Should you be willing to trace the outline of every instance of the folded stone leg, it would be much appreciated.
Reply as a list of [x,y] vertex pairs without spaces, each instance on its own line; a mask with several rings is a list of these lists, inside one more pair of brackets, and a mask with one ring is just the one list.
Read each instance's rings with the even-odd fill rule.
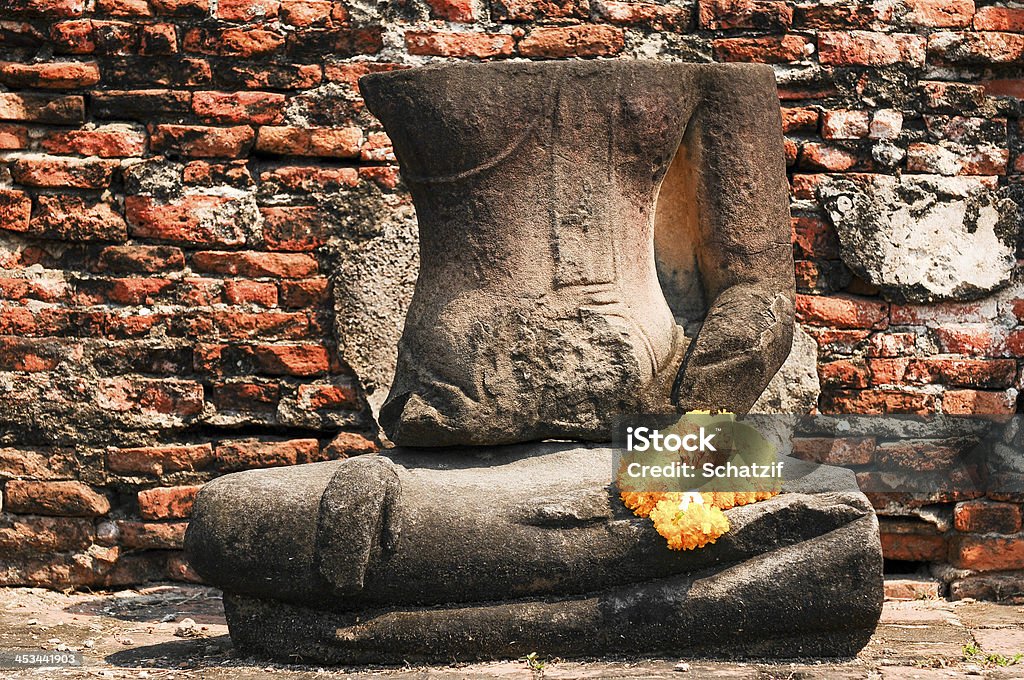
[[823,467],[792,483],[777,498],[727,511],[732,528],[712,545],[696,551],[670,552],[648,521],[629,514],[610,487],[613,449],[565,444],[536,444],[482,450],[478,456],[393,450],[386,455],[224,476],[205,487],[198,497],[186,542],[196,568],[206,579],[225,590],[225,605],[233,639],[241,649],[280,658],[293,656],[330,663],[365,663],[515,657],[531,651],[566,657],[613,653],[649,653],[792,656],[853,654],[867,641],[881,613],[881,559],[875,515],[847,472]]

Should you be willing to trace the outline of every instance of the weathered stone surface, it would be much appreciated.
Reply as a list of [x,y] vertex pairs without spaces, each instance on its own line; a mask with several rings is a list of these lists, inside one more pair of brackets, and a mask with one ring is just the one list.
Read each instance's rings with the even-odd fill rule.
[[552,443],[494,448],[474,454],[393,449],[385,454],[288,468],[231,474],[206,485],[196,500],[186,543],[192,565],[207,581],[226,589],[225,603],[234,642],[247,652],[336,663],[399,663],[405,660],[517,657],[525,647],[546,655],[572,656],[660,651],[675,654],[798,656],[854,654],[866,642],[878,619],[882,597],[881,553],[875,516],[848,471],[805,465],[806,476],[787,482],[780,497],[727,511],[732,528],[713,545],[694,552],[671,552],[649,522],[629,514],[611,487],[612,449]]
[[880,288],[885,297],[896,302],[927,302],[939,300],[969,300],[984,296],[1008,283],[1016,262],[1015,253],[1019,225],[1016,206],[1010,199],[1002,198],[990,179],[978,177],[946,177],[935,175],[867,175],[856,177],[827,177],[820,185],[819,194],[840,238],[842,260],[858,275]]
[[[550,62],[447,66],[371,74],[360,81],[368,107],[384,122],[415,204],[420,228],[420,273],[400,344],[396,377],[379,417],[386,434],[398,444],[424,446],[501,444],[549,438],[608,440],[611,422],[619,413],[704,408],[746,412],[785,358],[790,342],[794,290],[781,129],[771,68],[754,65],[706,65],[641,62]],[[687,338],[673,315],[704,322],[696,337]],[[671,310],[657,281],[659,269],[675,308]]]
[[792,348],[786,360],[751,409],[751,413],[807,414],[816,407],[821,388],[817,369],[818,349],[817,343],[798,323],[794,327]]

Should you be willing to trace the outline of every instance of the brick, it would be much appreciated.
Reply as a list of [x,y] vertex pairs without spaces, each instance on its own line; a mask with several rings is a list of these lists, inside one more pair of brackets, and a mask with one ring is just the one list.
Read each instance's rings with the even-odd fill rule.
[[261,124],[275,124],[282,120],[286,98],[283,94],[263,92],[216,92],[201,91],[193,93],[192,102],[193,110],[197,116],[207,122],[236,124],[240,123]]
[[296,206],[292,207],[269,207],[260,209],[263,219],[263,236],[266,246],[272,250],[295,251],[311,251],[326,243],[328,235],[326,221],[319,208],[312,206]]
[[495,0],[491,4],[491,16],[494,21],[528,21],[576,18],[581,19],[589,18],[591,8],[589,0]]
[[836,387],[864,388],[868,386],[870,376],[867,368],[862,361],[839,360],[818,364],[818,370],[819,378],[823,386]]
[[1015,390],[997,391],[983,391],[967,389],[961,390],[948,390],[943,394],[942,403],[944,413],[955,415],[1010,415],[1016,413],[1016,394]]
[[899,385],[903,383],[908,366],[911,360],[906,357],[897,357],[895,358],[873,358],[868,361],[868,366],[871,373],[871,385]]
[[555,58],[611,56],[621,52],[625,44],[623,31],[619,28],[603,25],[580,25],[576,26],[546,26],[535,28],[518,43],[518,51],[522,56],[536,58]]
[[161,294],[168,290],[173,284],[172,280],[155,278],[124,278],[122,279],[110,279],[105,282],[108,287],[106,294],[106,301],[117,304],[132,305],[153,305]]
[[272,186],[289,193],[302,193],[335,192],[359,186],[359,173],[353,168],[304,167],[300,166],[286,166],[262,172],[260,176],[260,183],[268,188]]
[[242,159],[223,163],[215,163],[197,160],[186,163],[182,171],[182,178],[185,184],[215,188],[226,186],[231,186],[239,188],[247,188],[254,185],[253,179],[247,167],[247,160]]
[[211,399],[219,411],[252,411],[256,412],[275,411],[280,398],[280,386],[276,383],[240,381],[234,382],[214,383]]
[[818,326],[825,326],[840,329],[885,329],[888,324],[888,303],[876,300],[843,296],[818,296],[798,295],[796,303],[796,317],[802,323]]
[[301,439],[285,441],[263,441],[251,439],[249,440],[223,441],[216,448],[216,459],[218,470],[226,471],[293,465],[317,459],[319,452],[319,445],[316,439]]
[[978,500],[958,503],[955,507],[953,515],[955,528],[959,531],[973,533],[989,533],[1012,534],[1020,532],[1022,524],[1022,515],[1021,508],[1016,504]]
[[821,437],[819,438],[796,438],[792,440],[794,456],[802,460],[829,465],[845,466],[870,464],[873,460],[876,443],[874,437],[849,437],[841,438]]
[[51,447],[36,449],[0,447],[0,479],[9,479],[18,477],[40,479],[68,479],[74,476],[79,465],[73,449],[58,447]]
[[870,337],[866,351],[867,356],[878,358],[898,357],[913,354],[916,348],[916,334],[907,332],[890,332],[888,333],[875,333]]
[[106,454],[107,467],[111,472],[127,474],[142,474],[160,476],[167,473],[199,470],[208,466],[213,462],[213,448],[209,443],[198,445],[163,446],[111,449]]
[[901,578],[886,575],[884,579],[884,598],[888,601],[904,601],[937,600],[941,597],[944,584],[937,579],[918,577]]
[[201,315],[177,319],[169,331],[171,335],[193,338],[218,338],[232,340],[266,339],[277,338],[286,340],[320,338],[324,330],[314,323],[307,314],[296,312],[263,311],[259,312],[219,311],[205,312]]
[[194,501],[197,494],[202,487],[201,485],[188,485],[184,486],[160,487],[142,490],[138,491],[137,498],[140,515],[145,519],[153,520],[184,519],[190,516]]
[[645,2],[632,2],[612,0],[601,0],[596,6],[598,15],[604,20],[613,24],[637,27],[660,31],[685,31],[689,29],[692,21],[691,12],[689,8]]
[[258,89],[267,88],[285,90],[314,88],[322,82],[322,72],[319,64],[267,64],[219,63],[214,66],[214,80],[221,86],[231,88],[245,88]]
[[239,305],[252,304],[264,307],[273,307],[277,305],[278,293],[277,284],[270,282],[259,282],[239,279],[226,281],[224,288],[225,298],[228,304]]
[[834,390],[823,392],[819,401],[821,413],[832,414],[878,415],[887,414],[927,414],[935,412],[936,399],[934,395],[915,392],[879,389],[868,389],[864,390]]
[[871,122],[869,128],[868,137],[871,139],[894,139],[899,136],[902,130],[903,122],[903,116],[901,112],[890,109],[880,109],[873,113]]
[[304,278],[317,273],[318,267],[316,259],[306,254],[292,253],[228,252],[214,251],[199,251],[192,256],[192,266],[195,271],[206,273],[231,276],[260,277]]
[[928,39],[928,60],[941,64],[969,65],[1010,64],[1018,63],[1024,56],[1024,35],[998,32],[937,32],[930,35]]
[[27,148],[28,144],[28,128],[22,125],[4,124],[0,124],[0,150],[18,150]]
[[945,560],[947,548],[946,539],[940,535],[904,534],[883,533],[881,535],[882,552],[885,559],[915,562],[941,562]]
[[823,64],[839,65],[884,66],[901,63],[919,67],[924,65],[926,53],[926,39],[922,36],[895,33],[891,34],[856,30],[847,32],[823,31],[818,34],[819,61]]
[[768,0],[703,0],[698,3],[699,11],[698,19],[701,28],[713,30],[738,29],[778,30],[789,27],[793,20],[793,10],[785,2]]
[[135,549],[171,550],[183,548],[184,543],[184,537],[188,522],[145,522],[118,520],[116,523],[118,528],[120,544],[126,548]]
[[37,94],[5,93],[0,92],[0,120],[26,121],[39,123],[73,125],[82,123],[84,119],[84,98],[78,95],[54,96]]
[[132,55],[138,52],[142,25],[133,22],[93,19],[83,19],[57,23],[51,27],[51,39],[57,53],[72,54]]
[[94,532],[92,520],[79,518],[36,516],[22,516],[5,514],[0,516],[0,549],[7,557],[27,553],[32,554],[83,550],[91,546]]
[[1024,536],[1000,537],[965,535],[954,538],[951,545],[950,556],[952,564],[957,567],[982,571],[1001,571],[1019,569],[1024,569]]
[[31,198],[24,192],[6,189],[0,189],[0,229],[11,231],[22,232],[28,231],[32,205]]
[[797,256],[812,259],[839,259],[839,244],[838,237],[834,229],[825,221],[818,217],[798,216],[792,219],[793,242]]
[[22,278],[16,278],[0,277],[0,298],[15,300],[32,299],[48,302],[55,302],[65,299],[68,288],[66,283],[62,280],[47,279],[33,280]]
[[191,92],[154,89],[129,91],[97,91],[92,93],[90,101],[90,109],[94,117],[101,119],[128,119],[148,122],[156,118],[177,117],[187,115],[191,112]]
[[13,62],[0,62],[0,83],[12,88],[51,89],[71,89],[91,86],[99,82],[100,72],[96,62],[70,62],[46,62],[31,64],[25,64]]
[[193,416],[201,413],[203,406],[203,386],[193,381],[142,378],[134,377],[117,377],[98,380],[96,392],[96,402],[102,409],[113,412],[129,412],[150,415],[169,414],[184,417]]
[[994,147],[990,145],[970,146],[942,142],[938,144],[924,143],[913,143],[908,146],[906,160],[907,171],[947,175],[997,175],[1006,174],[1010,154],[1007,149]]
[[125,200],[126,217],[133,237],[155,239],[188,245],[204,244],[227,246],[240,245],[246,243],[245,224],[248,214],[241,202],[224,196],[188,195],[164,203],[148,196],[128,196]]
[[795,35],[776,36],[723,38],[712,40],[712,50],[716,61],[735,62],[782,63],[801,61],[808,56],[808,49],[812,42],[806,37]]
[[297,392],[300,405],[304,408],[315,410],[327,409],[332,410],[356,410],[360,407],[352,386],[342,385],[300,385]]
[[358,92],[358,81],[364,75],[371,73],[376,73],[407,69],[410,65],[384,62],[326,62],[324,66],[324,76],[329,81],[343,83],[355,92]]
[[824,112],[822,120],[822,138],[827,139],[859,139],[868,137],[870,122],[870,113],[866,111],[837,110]]
[[107,498],[93,490],[90,486],[78,481],[41,481],[11,480],[6,483],[4,490],[5,510],[16,513],[56,516],[72,516],[91,517],[105,515],[110,509],[110,504]]
[[1009,387],[1013,382],[1016,374],[1016,362],[1011,359],[970,359],[948,358],[922,358],[913,360],[908,366],[905,378],[909,384],[921,384],[940,383],[957,386],[991,388]]
[[250,126],[214,127],[191,125],[161,125],[151,127],[151,144],[154,151],[159,151],[191,157],[207,158],[214,157],[234,158],[246,155],[253,144],[256,135]]
[[177,28],[172,24],[150,24],[142,27],[140,38],[139,54],[148,56],[177,54],[178,50]]
[[947,353],[979,356],[983,355],[996,356],[1002,353],[1004,346],[1003,338],[994,334],[990,326],[978,324],[966,324],[962,325],[950,325],[937,327],[933,330],[934,336],[943,352]]
[[219,19],[228,21],[259,22],[277,17],[280,6],[280,0],[219,0],[215,16]]
[[327,303],[329,283],[325,277],[318,278],[295,280],[283,280],[278,283],[279,289],[279,303],[282,307],[294,309],[299,308],[315,307]]
[[800,4],[793,8],[793,28],[808,29],[835,30],[839,28],[864,28],[879,27],[893,22],[893,5],[886,3],[838,2],[819,3]]
[[187,16],[203,16],[207,14],[209,9],[208,0],[148,0],[150,5],[155,13],[164,15]]
[[313,128],[264,126],[260,128],[255,147],[257,151],[283,155],[314,156],[340,158],[358,158],[363,140],[362,130],[358,128]]
[[797,167],[803,170],[813,171],[836,172],[846,171],[855,168],[861,161],[857,154],[839,147],[815,142],[807,142],[802,145]]
[[28,233],[45,238],[74,241],[125,241],[127,237],[127,228],[124,220],[115,206],[102,200],[76,196],[54,195],[42,195],[37,197],[37,208],[29,224]]
[[56,17],[77,16],[82,14],[86,9],[87,3],[83,0],[11,0],[5,9],[15,12],[23,12],[43,16]]
[[996,312],[995,305],[987,300],[978,302],[953,302],[935,303],[927,305],[908,305],[892,304],[891,309],[891,320],[894,325],[916,325],[933,326],[952,323],[989,323]]
[[975,5],[974,0],[901,0],[903,5],[910,11],[902,19],[902,23],[933,28],[950,27],[965,27],[970,26],[975,13]]
[[919,472],[939,471],[950,472],[965,465],[970,450],[961,443],[942,440],[916,439],[904,439],[899,441],[879,443],[874,456],[883,473],[892,472],[894,467]]
[[379,449],[376,443],[360,434],[348,432],[340,432],[323,449],[321,457],[328,460],[342,459],[357,455],[375,454]]
[[96,10],[104,14],[123,17],[129,17],[133,16],[137,17],[153,15],[146,0],[96,0]]
[[360,160],[368,162],[373,162],[380,163],[396,161],[391,141],[386,133],[378,132],[372,132],[367,135],[367,139],[360,149]]
[[146,136],[144,131],[133,126],[121,124],[109,124],[90,129],[48,132],[41,140],[41,147],[48,152],[60,154],[76,154],[84,156],[98,156],[102,158],[113,158],[139,156],[143,154],[146,144]]
[[978,9],[973,18],[973,26],[975,30],[980,31],[1024,32],[1024,7],[1013,7],[987,6]]
[[282,0],[280,10],[280,16],[283,23],[297,27],[328,26],[332,24],[332,2],[328,0]]
[[471,0],[427,0],[431,16],[436,19],[460,23],[473,23],[477,19],[474,2]]
[[45,187],[64,187],[98,189],[108,187],[113,179],[114,172],[119,166],[118,161],[47,156],[17,157],[9,166],[13,180],[21,185]]
[[356,28],[297,30],[289,33],[286,48],[287,55],[294,60],[311,60],[319,63],[325,54],[330,54],[339,59],[361,55],[377,54],[383,47],[383,26],[373,25]]
[[185,33],[183,40],[183,50],[210,55],[249,58],[272,54],[282,48],[286,39],[281,33],[260,28],[192,28]]
[[405,36],[406,50],[412,55],[453,57],[460,58],[473,57],[481,59],[512,56],[514,47],[514,40],[511,35],[492,33],[455,33],[434,31],[430,32],[420,31],[406,31]]
[[131,245],[129,246],[110,246],[103,249],[98,256],[96,270],[100,272],[129,273],[156,273],[170,271],[179,271],[184,269],[184,257],[180,248],[169,246],[157,246]]
[[[64,344],[57,340],[8,337],[0,337],[0,370],[8,371],[31,372],[46,371],[51,370],[57,366],[63,358],[75,358],[65,356],[67,349]],[[82,358],[79,353],[78,359]]]
[[800,132],[816,132],[818,127],[819,113],[816,109],[807,107],[783,107],[781,110],[783,133]]
[[202,343],[196,347],[194,359],[196,372],[223,375],[256,373],[264,375],[278,376],[309,377],[326,374],[331,368],[330,353],[320,343],[283,344],[234,345]]

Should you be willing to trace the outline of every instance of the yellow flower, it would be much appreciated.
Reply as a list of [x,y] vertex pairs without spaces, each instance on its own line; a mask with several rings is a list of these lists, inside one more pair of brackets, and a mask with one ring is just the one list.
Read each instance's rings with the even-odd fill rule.
[[722,510],[711,505],[692,503],[684,510],[679,507],[679,502],[674,499],[662,499],[649,514],[658,533],[667,539],[669,549],[678,550],[699,548],[714,542],[720,536],[729,530],[729,523]]
[[635,515],[645,518],[649,516],[651,511],[658,502],[670,495],[665,492],[623,492],[620,497],[628,509],[633,511]]

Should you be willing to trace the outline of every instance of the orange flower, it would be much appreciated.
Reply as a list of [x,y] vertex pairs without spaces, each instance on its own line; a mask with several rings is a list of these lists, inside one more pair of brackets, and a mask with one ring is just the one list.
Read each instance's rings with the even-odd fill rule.
[[658,502],[650,514],[656,529],[667,540],[669,549],[678,550],[699,548],[714,542],[720,536],[729,530],[729,523],[722,510],[711,505],[696,503],[689,504],[685,510],[680,508],[679,503],[673,499],[665,499]]

